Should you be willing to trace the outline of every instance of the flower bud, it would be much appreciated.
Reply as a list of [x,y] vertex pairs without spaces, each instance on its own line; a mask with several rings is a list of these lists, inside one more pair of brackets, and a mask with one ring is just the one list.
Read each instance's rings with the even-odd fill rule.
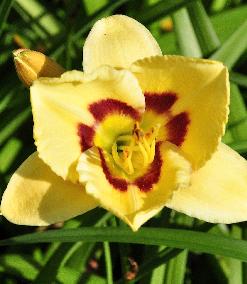
[[40,77],[61,77],[59,76],[66,71],[61,66],[51,59],[45,55],[39,52],[26,49],[18,49],[13,52],[14,57],[14,61],[17,73],[20,80],[28,87],[32,85],[33,81]]

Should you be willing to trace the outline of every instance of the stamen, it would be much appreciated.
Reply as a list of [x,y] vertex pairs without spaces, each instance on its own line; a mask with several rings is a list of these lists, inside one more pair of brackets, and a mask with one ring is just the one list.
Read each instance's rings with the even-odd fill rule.
[[[156,139],[158,132],[160,126],[159,125],[153,128],[152,128],[150,132],[144,134],[144,133],[140,128],[138,123],[136,123],[133,131],[132,135],[125,135],[119,136],[112,147],[112,156],[116,164],[122,169],[129,175],[133,175],[134,171],[147,166],[152,163],[155,155],[155,151]],[[138,156],[133,156],[133,152],[140,152],[143,159],[141,164],[136,160]],[[123,143],[124,141],[124,145],[120,145]]]
[[143,144],[139,143],[138,145],[143,156],[143,164],[145,167],[148,163],[148,161],[149,161],[147,152],[144,147]]
[[115,163],[121,167],[121,163],[122,164],[120,159],[119,156],[117,149],[117,146],[115,142],[112,147],[112,155],[115,162]]
[[153,140],[150,148],[150,154],[149,158],[150,158],[149,162],[151,163],[153,161],[155,154],[155,146],[156,142],[157,141]]

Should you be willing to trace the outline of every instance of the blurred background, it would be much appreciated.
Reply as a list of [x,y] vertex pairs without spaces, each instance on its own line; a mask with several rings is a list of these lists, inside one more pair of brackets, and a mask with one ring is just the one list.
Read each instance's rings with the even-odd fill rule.
[[[102,17],[113,14],[124,14],[132,17],[144,24],[151,32],[158,42],[164,54],[178,54],[194,57],[212,58],[222,61],[230,69],[231,91],[231,112],[224,142],[247,158],[247,113],[246,109],[247,89],[247,2],[238,0],[123,0],[0,0],[0,176],[0,197],[12,173],[35,150],[32,134],[32,118],[28,91],[19,80],[16,74],[13,62],[12,51],[19,48],[28,48],[42,52],[54,59],[66,69],[82,69],[82,48],[86,37],[93,24]],[[100,243],[92,244],[79,242],[70,244],[50,243],[52,244],[0,247],[0,283],[110,283],[106,268],[106,253],[110,251],[112,260],[112,274],[117,283],[149,283],[156,284],[167,283],[171,284],[194,283],[229,283],[234,284],[247,283],[246,265],[236,260],[212,255],[189,253],[185,250],[177,256],[176,252],[159,264],[156,256],[163,248],[116,244],[105,246]],[[51,230],[58,227],[71,228],[82,226],[114,226],[116,220],[102,209],[96,209],[84,215],[64,223],[49,227],[39,228],[13,225],[0,217],[0,239],[40,230]],[[164,226],[193,228],[195,220],[167,210],[149,222],[144,226]],[[226,226],[218,225],[213,228],[215,233],[242,238],[247,237],[247,226],[244,222],[240,225]]]

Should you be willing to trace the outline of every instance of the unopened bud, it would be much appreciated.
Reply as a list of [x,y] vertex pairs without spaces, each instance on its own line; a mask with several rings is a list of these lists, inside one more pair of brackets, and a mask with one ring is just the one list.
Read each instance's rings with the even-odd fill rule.
[[31,86],[36,79],[40,77],[61,77],[59,76],[66,71],[61,66],[51,59],[45,55],[39,52],[26,49],[18,49],[13,52],[15,65],[18,76],[23,83],[27,86]]

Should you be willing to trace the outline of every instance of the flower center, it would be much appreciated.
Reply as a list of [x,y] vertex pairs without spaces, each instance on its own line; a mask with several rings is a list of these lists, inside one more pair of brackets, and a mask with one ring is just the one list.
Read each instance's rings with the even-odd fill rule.
[[131,175],[136,171],[144,168],[153,162],[155,154],[155,149],[156,139],[160,125],[151,128],[151,130],[145,133],[141,130],[138,123],[136,123],[133,130],[132,134],[128,135],[122,135],[117,138],[114,143],[112,147],[112,156],[116,164],[122,169],[129,175]]

